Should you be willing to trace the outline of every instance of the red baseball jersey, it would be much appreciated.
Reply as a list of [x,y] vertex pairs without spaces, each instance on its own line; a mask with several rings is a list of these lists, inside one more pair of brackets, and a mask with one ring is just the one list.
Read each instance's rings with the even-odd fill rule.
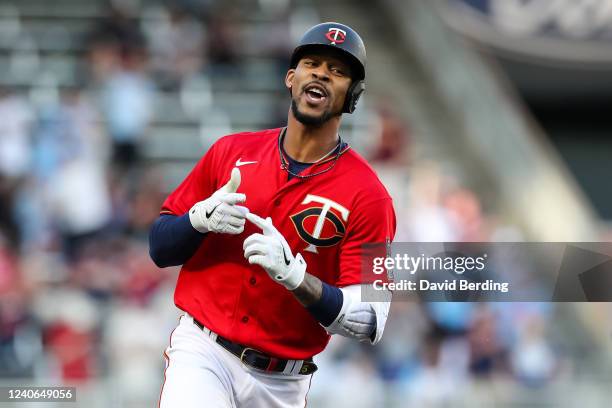
[[[349,147],[345,147],[331,170],[309,178],[288,178],[288,174],[281,166],[278,146],[281,129],[227,135],[216,142],[163,204],[161,214],[183,215],[197,202],[204,200],[228,181],[233,167],[239,167],[241,174],[241,183],[237,192],[246,194],[245,206],[261,217],[271,217],[275,226],[288,242],[294,254],[301,253],[307,264],[307,272],[327,283],[339,287],[361,283],[361,245],[367,243],[383,243],[393,239],[397,225],[390,196],[368,163]],[[288,290],[273,281],[261,267],[249,264],[243,255],[243,242],[248,236],[262,231],[247,220],[244,232],[238,235],[208,233],[194,256],[181,267],[174,298],[177,307],[187,312],[215,332],[233,341],[259,350],[280,358],[304,359],[321,352],[329,340],[329,335]],[[308,168],[300,175],[314,174],[330,166],[335,156]]]

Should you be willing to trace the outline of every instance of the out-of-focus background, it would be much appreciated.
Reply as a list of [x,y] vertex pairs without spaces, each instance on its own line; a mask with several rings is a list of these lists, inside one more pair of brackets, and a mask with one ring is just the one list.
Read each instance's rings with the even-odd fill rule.
[[[394,198],[398,222],[397,241],[612,241],[612,109],[612,0],[370,0],[181,0],[0,0],[0,385],[76,385],[79,407],[154,407],[163,377],[163,351],[179,314],[171,301],[178,268],[158,269],[148,257],[147,234],[163,200],[218,137],[234,132],[284,126],[289,103],[283,80],[292,46],[308,27],[322,21],[339,21],[353,26],[364,37],[368,51],[367,92],[354,115],[344,115],[343,136],[372,163]],[[327,350],[316,359],[320,366],[307,399],[310,407],[606,407],[610,405],[612,318],[609,304],[527,303],[398,303],[393,304],[383,341],[376,347],[334,337]]]

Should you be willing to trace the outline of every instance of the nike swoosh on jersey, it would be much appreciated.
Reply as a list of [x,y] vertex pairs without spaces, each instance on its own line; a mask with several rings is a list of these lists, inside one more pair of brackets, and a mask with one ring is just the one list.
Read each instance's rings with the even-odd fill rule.
[[209,219],[212,214],[213,214],[215,210],[221,203],[218,204],[214,207],[212,208],[210,212],[206,211],[205,214],[207,219]]
[[256,161],[241,161],[241,158],[240,158],[236,161],[235,166],[238,167],[249,164],[254,164],[258,162]]

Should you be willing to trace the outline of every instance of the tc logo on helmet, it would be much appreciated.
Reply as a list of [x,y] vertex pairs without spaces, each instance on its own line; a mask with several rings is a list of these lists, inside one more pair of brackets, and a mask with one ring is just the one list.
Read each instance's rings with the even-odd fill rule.
[[339,28],[333,27],[334,28],[329,28],[328,32],[326,33],[326,37],[331,43],[331,45],[341,44],[345,41],[346,35],[346,31],[343,30]]

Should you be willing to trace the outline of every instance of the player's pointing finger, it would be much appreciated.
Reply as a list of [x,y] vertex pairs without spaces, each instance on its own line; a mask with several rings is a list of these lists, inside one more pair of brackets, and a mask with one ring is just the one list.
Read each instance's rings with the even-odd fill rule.
[[266,222],[267,221],[252,212],[245,215],[245,217],[252,223],[263,230],[267,227]]

